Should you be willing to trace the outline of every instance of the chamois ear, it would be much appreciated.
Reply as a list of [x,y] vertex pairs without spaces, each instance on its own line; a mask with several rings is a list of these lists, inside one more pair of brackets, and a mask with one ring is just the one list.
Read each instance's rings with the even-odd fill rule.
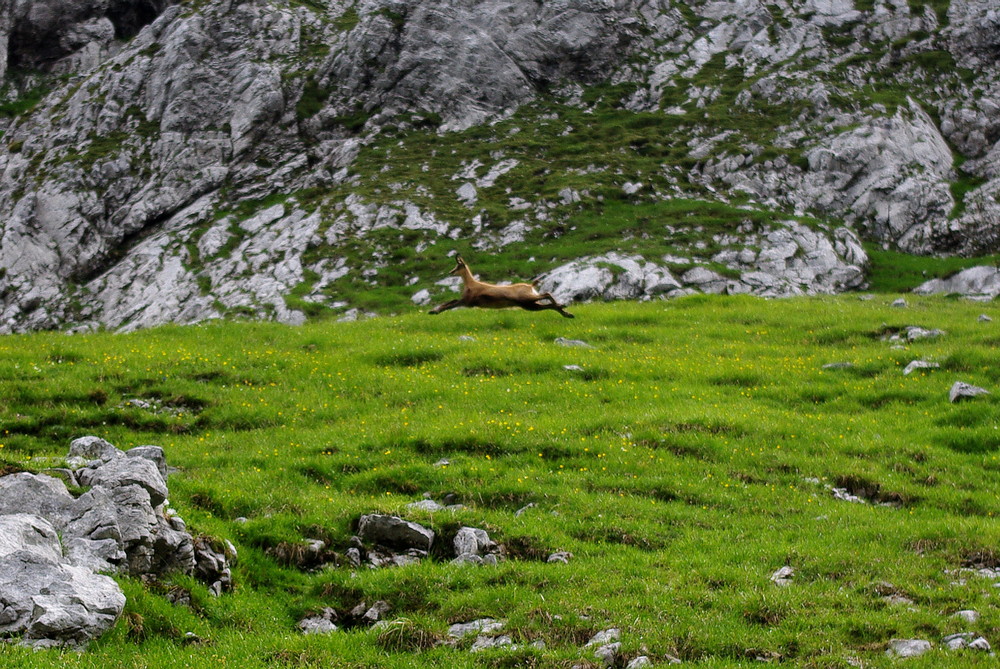
[[459,255],[456,255],[456,262],[461,265],[464,265],[465,263],[464,259]]

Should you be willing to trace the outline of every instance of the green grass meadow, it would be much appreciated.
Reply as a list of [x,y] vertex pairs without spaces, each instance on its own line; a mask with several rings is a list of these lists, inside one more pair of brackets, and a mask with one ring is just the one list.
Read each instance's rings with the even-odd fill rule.
[[[203,585],[183,576],[152,585],[121,577],[129,603],[115,628],[85,652],[33,651],[0,644],[0,665],[31,667],[587,667],[597,660],[582,646],[597,630],[619,627],[624,661],[644,653],[659,664],[669,656],[703,666],[757,666],[759,657],[797,667],[896,666],[884,653],[891,638],[924,638],[936,648],[905,667],[994,666],[985,652],[941,650],[940,639],[953,632],[973,631],[1000,645],[1000,610],[993,581],[953,570],[1000,564],[1000,407],[997,323],[978,320],[984,312],[1000,320],[995,305],[907,295],[908,308],[889,307],[896,294],[782,299],[694,296],[671,301],[576,305],[572,322],[547,312],[457,310],[435,317],[418,312],[351,323],[319,322],[296,328],[266,323],[211,323],[122,334],[40,334],[0,337],[0,458],[7,472],[58,465],[73,438],[94,433],[123,448],[157,443],[177,470],[169,479],[171,502],[194,532],[231,540],[239,550],[234,591],[214,599]],[[310,570],[282,557],[309,538],[344,553],[359,515],[375,511],[399,514],[438,532],[433,558],[414,566],[376,570],[336,565]],[[395,626],[303,637],[294,626],[305,613],[388,600]],[[447,544],[461,525],[483,528],[506,547],[508,560],[495,567],[450,564]],[[472,640],[434,646],[452,622],[501,617],[519,649],[469,653]],[[451,492],[466,509],[431,513],[406,509],[426,492],[439,500]],[[884,338],[910,325],[946,330],[942,337],[900,344]],[[987,388],[993,394],[951,405],[947,391],[957,379]],[[868,505],[836,500],[829,488],[842,486],[872,499]],[[796,569],[792,585],[779,588],[768,577],[785,564]],[[915,358],[938,362],[940,367],[903,376],[903,367]],[[569,564],[547,564],[545,557],[560,549],[574,554]],[[171,604],[167,594],[189,589],[191,606]],[[951,617],[964,608],[981,612],[975,625]],[[556,337],[584,340],[593,348],[560,347]],[[158,411],[124,405],[129,398],[151,401]],[[889,604],[887,595],[903,595],[913,603]]]

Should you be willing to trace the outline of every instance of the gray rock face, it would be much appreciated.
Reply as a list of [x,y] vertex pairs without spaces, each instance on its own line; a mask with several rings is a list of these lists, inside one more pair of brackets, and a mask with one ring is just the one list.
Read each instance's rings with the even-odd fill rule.
[[23,68],[45,69],[62,73],[72,73],[92,69],[120,45],[119,40],[130,38],[166,8],[169,0],[86,0],[80,3],[69,0],[7,0],[9,21],[6,27],[0,24],[5,44],[4,55],[10,63],[0,62],[0,80],[7,64]]
[[[534,97],[536,88],[568,78],[588,80],[609,74],[625,46],[638,36],[638,24],[630,18],[635,4],[626,0],[603,2],[576,0],[551,4],[521,2],[517,0],[490,0],[474,5],[456,2],[427,3],[415,0],[388,3],[377,0],[367,0],[358,4],[359,26],[344,37],[345,47],[320,76],[320,81],[335,86],[335,98],[388,116],[417,108],[442,115],[446,128],[465,128],[505,112]],[[453,104],[460,95],[464,99],[461,105]]]
[[832,212],[847,213],[867,227],[873,237],[891,241],[904,250],[926,253],[932,249],[938,221],[946,221],[954,203],[947,184],[953,179],[952,166],[954,159],[946,142],[928,115],[911,100],[909,110],[901,110],[893,117],[880,119],[836,137],[828,146],[816,148],[807,155],[810,167],[803,185],[816,195],[815,205]]
[[124,608],[125,598],[117,584],[109,577],[95,574],[87,568],[65,563],[55,527],[41,517],[27,514],[0,515],[0,590],[3,594],[0,604],[0,633],[23,635],[23,642],[29,645],[43,646],[83,644],[110,629]]

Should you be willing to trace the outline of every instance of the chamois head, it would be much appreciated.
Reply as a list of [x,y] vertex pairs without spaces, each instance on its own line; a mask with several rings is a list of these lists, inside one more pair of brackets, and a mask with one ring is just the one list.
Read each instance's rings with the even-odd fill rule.
[[460,275],[467,266],[465,262],[459,254],[456,258],[456,267],[449,273],[452,275]]

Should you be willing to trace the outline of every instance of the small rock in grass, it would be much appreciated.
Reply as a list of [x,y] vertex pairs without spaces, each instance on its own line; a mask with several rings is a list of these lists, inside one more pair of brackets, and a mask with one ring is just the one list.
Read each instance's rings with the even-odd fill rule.
[[578,365],[572,364],[570,365],[564,365],[563,368],[566,371],[581,372],[585,371],[583,367]]
[[445,507],[439,503],[431,499],[424,499],[419,501],[410,503],[405,506],[409,509],[413,509],[422,510],[430,512],[436,512],[445,509]]
[[581,340],[569,339],[562,337],[557,337],[553,342],[557,344],[565,347],[594,348],[591,345]]
[[939,368],[940,364],[938,363],[920,360],[913,360],[903,370],[903,375],[908,375],[918,369],[924,369]]
[[490,618],[484,618],[464,623],[457,623],[450,626],[447,633],[449,637],[460,639],[475,633],[487,634],[501,630],[505,623],[501,620],[497,620]]
[[913,341],[921,339],[938,337],[946,334],[943,330],[937,329],[930,329],[930,330],[916,326],[908,326],[906,329],[906,333],[905,338],[910,341]]
[[902,298],[898,298],[892,302],[890,306],[894,308],[904,308],[908,306],[907,301]]
[[511,637],[507,635],[503,635],[492,637],[481,635],[476,639],[469,652],[477,652],[488,649],[513,646],[513,641]]
[[618,663],[621,645],[618,641],[598,647],[594,652],[594,656],[602,663],[604,667],[609,668],[616,666]]
[[609,628],[595,634],[584,646],[587,647],[598,645],[605,645],[619,640],[620,636],[620,630],[617,628]]
[[969,648],[974,650],[978,650],[986,652],[991,652],[991,647],[989,643],[984,637],[978,637],[969,643]]
[[829,363],[822,366],[822,369],[830,370],[841,369],[845,369],[852,368],[854,365],[850,362],[837,362],[833,363]]
[[952,615],[954,617],[959,618],[971,624],[978,622],[980,615],[977,611],[973,610],[961,610]]
[[332,621],[336,619],[336,612],[330,608],[325,608],[318,614],[304,618],[297,624],[298,629],[304,634],[324,634],[333,632],[338,630],[337,625]]
[[569,560],[573,557],[572,553],[565,551],[561,551],[552,554],[547,558],[546,563],[564,563],[568,564]]
[[642,655],[635,658],[627,664],[625,669],[642,669],[652,666],[652,662],[649,657]]
[[793,567],[786,565],[774,572],[769,578],[776,584],[780,586],[785,586],[790,585],[794,577],[795,570]]
[[931,650],[931,643],[925,640],[913,639],[894,639],[889,642],[889,647],[885,654],[891,657],[903,658],[914,657],[921,655]]
[[979,323],[980,322],[992,322],[992,318],[985,314],[981,314],[978,318]]
[[978,396],[984,394],[990,394],[986,389],[962,382],[956,381],[951,388],[949,392],[949,400],[953,403]]
[[852,494],[845,488],[830,488],[833,494],[835,499],[856,503],[864,504],[867,502],[860,497]]
[[536,507],[535,503],[532,502],[519,509],[515,513],[515,518],[520,516],[530,509]]

